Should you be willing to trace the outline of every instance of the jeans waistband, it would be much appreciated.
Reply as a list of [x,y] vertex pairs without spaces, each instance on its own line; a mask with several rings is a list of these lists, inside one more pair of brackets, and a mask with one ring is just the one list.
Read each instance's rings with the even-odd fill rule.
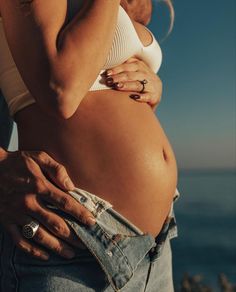
[[[122,223],[122,229],[125,229],[128,234],[132,231],[137,235],[141,235],[145,234],[140,229],[119,213],[115,210],[114,210],[112,205],[107,201],[87,191],[77,188],[73,191],[69,192],[72,197],[73,197],[83,205],[96,217],[98,223],[102,225],[102,220],[99,220],[100,215],[105,211],[111,215],[113,217],[117,219],[117,221]],[[112,232],[112,229],[108,231]]]
[[77,221],[69,215],[53,207],[54,211],[64,218],[73,229],[76,234],[97,260],[106,275],[108,280],[115,291],[118,291],[126,285],[132,277],[138,265],[150,251],[152,247],[156,246],[155,239],[150,235],[144,233],[120,214],[113,209],[110,203],[84,190],[77,188],[69,194],[92,212],[96,219],[96,224],[90,227],[83,224]]
[[72,190],[69,194],[87,208],[95,217],[97,223],[91,227],[86,226],[76,220],[69,215],[51,206],[54,210],[62,216],[73,229],[82,242],[90,251],[97,260],[104,271],[111,285],[117,292],[126,285],[132,277],[136,268],[148,253],[152,261],[157,260],[160,256],[167,238],[172,238],[177,235],[176,226],[170,224],[174,220],[173,207],[170,212],[159,235],[155,238],[151,234],[146,234],[133,224],[126,218],[117,212],[110,203],[95,195],[79,188]]

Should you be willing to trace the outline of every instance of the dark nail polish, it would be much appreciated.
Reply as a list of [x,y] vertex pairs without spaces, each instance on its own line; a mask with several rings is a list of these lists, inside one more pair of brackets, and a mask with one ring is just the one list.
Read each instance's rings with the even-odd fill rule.
[[142,98],[141,97],[141,96],[136,94],[133,94],[129,95],[129,97],[135,100]]
[[106,83],[109,85],[112,85],[114,82],[113,78],[110,77],[106,79]]

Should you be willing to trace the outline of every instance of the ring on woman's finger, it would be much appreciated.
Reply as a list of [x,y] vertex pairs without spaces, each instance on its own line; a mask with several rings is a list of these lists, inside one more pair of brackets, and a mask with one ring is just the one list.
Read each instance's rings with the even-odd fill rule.
[[139,93],[143,93],[145,90],[145,85],[149,82],[145,79],[143,80],[138,80],[142,86],[142,88],[139,92]]
[[39,223],[37,221],[33,221],[33,220],[28,224],[24,225],[22,228],[22,234],[25,238],[30,239],[34,237],[39,227]]

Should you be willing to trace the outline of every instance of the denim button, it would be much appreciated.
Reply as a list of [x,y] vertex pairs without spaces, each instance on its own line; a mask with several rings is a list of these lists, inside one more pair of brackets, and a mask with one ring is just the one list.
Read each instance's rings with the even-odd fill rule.
[[113,256],[113,253],[110,251],[106,251],[106,254],[111,257]]
[[85,197],[80,197],[80,199],[79,199],[81,203],[83,203],[87,202],[88,199]]

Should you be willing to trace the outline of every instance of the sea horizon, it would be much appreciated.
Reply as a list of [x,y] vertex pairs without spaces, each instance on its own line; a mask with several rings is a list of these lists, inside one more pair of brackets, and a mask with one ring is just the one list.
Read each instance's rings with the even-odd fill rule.
[[186,167],[188,168],[182,167],[178,168],[178,171],[179,175],[188,175],[209,174],[221,175],[222,174],[235,174],[236,176],[236,166],[234,167],[196,167],[190,167],[192,168]]
[[178,189],[180,193],[180,197],[175,206],[175,211],[179,234],[178,238],[173,240],[172,245],[173,249],[174,271],[174,275],[175,283],[178,287],[186,272],[191,276],[198,275],[202,275],[204,279],[204,283],[210,286],[214,292],[219,291],[218,282],[218,276],[223,272],[230,281],[236,285],[236,186],[236,168],[180,168],[179,172]]

